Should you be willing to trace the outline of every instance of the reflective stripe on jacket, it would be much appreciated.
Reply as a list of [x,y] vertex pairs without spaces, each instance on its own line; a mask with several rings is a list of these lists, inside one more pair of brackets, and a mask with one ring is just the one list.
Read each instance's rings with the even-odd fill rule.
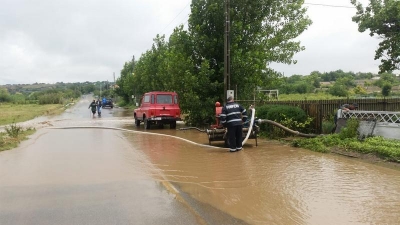
[[240,105],[237,103],[233,102],[229,102],[222,108],[222,112],[220,115],[220,120],[222,124],[226,127],[227,126],[233,126],[242,125],[247,119],[246,109],[245,109]]

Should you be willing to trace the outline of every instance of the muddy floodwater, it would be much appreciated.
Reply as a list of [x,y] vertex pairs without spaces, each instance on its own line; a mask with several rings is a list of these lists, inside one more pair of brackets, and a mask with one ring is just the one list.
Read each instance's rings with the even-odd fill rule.
[[[104,109],[101,117],[92,117],[88,109],[91,98],[85,98],[62,114],[52,118],[45,117],[26,122],[24,126],[36,126],[39,130],[32,138],[16,149],[0,153],[0,224],[272,224],[277,225],[400,224],[400,170],[337,155],[318,153],[259,138],[257,148],[253,139],[248,140],[242,152],[228,153],[221,142],[213,142],[211,148],[206,134],[195,130],[179,130],[153,127],[149,130],[134,125],[132,110],[115,109]],[[178,129],[185,125],[180,123]]]
[[[341,156],[317,153],[287,146],[277,142],[259,140],[257,148],[254,140],[249,140],[244,147],[244,151],[233,153],[226,152],[226,149],[219,149],[196,145],[170,137],[126,132],[128,140],[147,155],[149,159],[163,175],[155,178],[168,181],[175,185],[182,192],[187,193],[197,200],[210,205],[250,224],[316,224],[400,224],[400,171]],[[202,144],[208,145],[207,135],[194,130],[184,131],[171,130],[167,128],[149,131],[183,138]],[[220,142],[213,142],[213,145],[222,146]],[[137,128],[130,129],[142,131],[143,127]]]

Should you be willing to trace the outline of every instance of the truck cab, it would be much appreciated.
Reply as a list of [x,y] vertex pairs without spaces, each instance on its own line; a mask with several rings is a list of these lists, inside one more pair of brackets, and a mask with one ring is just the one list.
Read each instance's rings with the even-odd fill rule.
[[178,97],[177,93],[173,92],[168,92],[152,91],[144,94],[141,99],[140,104],[138,108],[134,110],[135,125],[139,127],[141,122],[144,122],[145,129],[149,129],[152,124],[156,124],[162,126],[168,123],[171,129],[176,129],[176,121],[181,120],[180,113],[181,113],[178,101]]

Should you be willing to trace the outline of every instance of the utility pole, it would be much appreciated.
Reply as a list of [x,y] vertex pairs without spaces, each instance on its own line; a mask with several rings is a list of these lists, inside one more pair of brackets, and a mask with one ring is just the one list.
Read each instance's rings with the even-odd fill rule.
[[230,7],[230,0],[225,0],[225,25],[224,46],[224,97],[223,102],[226,103],[227,97],[227,90],[230,90],[230,15],[229,11]]

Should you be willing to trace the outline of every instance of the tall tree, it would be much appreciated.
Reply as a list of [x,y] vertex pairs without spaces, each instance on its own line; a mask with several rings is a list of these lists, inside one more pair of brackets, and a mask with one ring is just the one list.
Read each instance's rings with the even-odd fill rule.
[[[214,120],[213,106],[216,101],[223,101],[224,79],[224,26],[225,22],[224,11],[224,1],[218,0],[192,0],[188,31],[184,31],[182,26],[175,29],[168,42],[164,42],[164,37],[157,35],[152,48],[142,55],[136,64],[134,71],[129,71],[129,62],[121,72],[121,81],[127,81],[126,77],[133,77],[132,83],[135,89],[141,94],[150,90],[173,91],[179,93],[182,111],[189,114],[189,122],[193,124],[208,123]],[[303,6],[303,1],[284,0],[280,1],[262,0],[230,0],[231,32],[231,89],[237,89],[239,99],[245,99],[253,96],[253,90],[258,86],[266,86],[278,80],[280,74],[268,67],[271,62],[289,63],[297,63],[292,58],[294,54],[304,49],[299,42],[294,40],[312,23],[306,15],[306,10]]]
[[[239,98],[247,98],[253,95],[253,89],[257,86],[268,86],[276,77],[276,72],[268,66],[273,62],[288,63],[297,63],[292,59],[294,54],[304,49],[299,42],[294,40],[311,24],[311,20],[306,16],[306,9],[302,7],[304,2],[288,0],[275,1],[267,0],[231,0],[230,9],[231,27],[230,31],[231,61],[231,90],[237,85]],[[216,96],[222,97],[224,60],[224,5],[225,1],[217,0],[193,0],[191,7],[192,12],[189,19],[189,30],[192,34],[196,49],[194,53],[195,63],[199,64],[203,61],[208,61],[210,69],[214,71],[209,81],[219,83],[219,90],[214,91]]]
[[371,0],[367,7],[364,8],[363,5],[356,0],[351,0],[351,3],[357,7],[357,14],[351,19],[358,24],[360,33],[369,29],[370,36],[378,35],[382,39],[375,54],[375,60],[381,59],[381,64],[379,67],[380,73],[392,71],[400,68],[400,1],[396,0]]
[[382,88],[382,94],[384,97],[388,97],[389,96],[391,92],[392,86],[390,83],[385,83]]

